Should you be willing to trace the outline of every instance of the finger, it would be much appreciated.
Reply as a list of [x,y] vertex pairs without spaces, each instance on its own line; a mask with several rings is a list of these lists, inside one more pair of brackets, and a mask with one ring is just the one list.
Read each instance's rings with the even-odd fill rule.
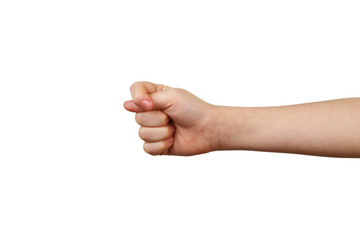
[[173,136],[175,129],[173,126],[174,125],[167,125],[167,126],[151,128],[145,127],[141,127],[139,131],[139,135],[141,139],[147,142],[156,142],[164,140],[169,138],[172,136]]
[[146,152],[152,155],[162,155],[167,154],[168,150],[172,145],[174,140],[173,137],[171,137],[167,139],[162,141],[154,142],[145,142],[143,147],[145,152]]
[[157,127],[166,126],[168,123],[170,119],[164,112],[156,110],[151,111],[136,113],[135,118],[136,122],[140,125],[144,127]]
[[169,88],[161,84],[156,84],[149,82],[137,82],[133,84],[132,85],[130,89],[132,99],[135,103],[135,104],[144,110],[151,110],[153,107],[153,102],[149,94],[151,94],[155,92],[164,90]]
[[[154,110],[164,110],[168,108],[173,105],[173,100],[176,99],[176,91],[171,91],[167,90],[165,91],[155,92],[149,95],[152,102],[152,106],[151,109]],[[132,112],[142,112],[147,111],[143,109],[143,108],[136,104],[134,100],[129,100],[124,102],[124,108],[129,111]]]
[[167,91],[155,92],[151,94],[150,94],[153,104],[152,109],[161,110],[165,110],[169,108],[173,105],[175,100],[180,96],[176,95],[178,93],[174,90],[165,90]]
[[136,105],[133,100],[128,100],[130,101],[125,101],[124,104],[124,108],[129,111],[132,112],[138,113],[139,112],[143,112],[144,110]]

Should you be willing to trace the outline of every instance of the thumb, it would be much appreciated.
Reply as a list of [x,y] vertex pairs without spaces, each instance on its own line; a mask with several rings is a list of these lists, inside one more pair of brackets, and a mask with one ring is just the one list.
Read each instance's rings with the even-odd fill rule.
[[133,84],[132,84],[130,88],[130,92],[132,97],[133,102],[135,103],[137,107],[141,108],[143,110],[151,110],[153,105],[149,95],[150,93],[154,92],[156,87],[154,86],[155,84],[148,82],[137,82]]
[[[170,94],[166,91],[162,91],[160,92],[156,92],[149,95],[149,101],[150,99],[152,105],[151,110],[165,110],[171,106],[172,104],[172,102],[168,95]],[[142,108],[141,109],[138,105],[137,106],[133,100],[129,100],[124,102],[124,108],[129,111],[137,113],[147,111]]]
[[[149,82],[136,82],[131,86],[130,90],[133,102],[136,106],[138,111],[141,109],[144,111],[149,111],[153,109],[154,109],[155,105],[151,96],[152,94],[156,93],[160,93],[170,88],[164,85],[160,84],[156,84]],[[156,100],[158,97],[155,96]],[[158,108],[158,106],[155,107]]]
[[173,94],[168,90],[164,90],[166,91],[155,92],[151,94],[150,95],[153,105],[153,109],[156,110],[165,110],[169,108],[173,105],[174,101],[174,99]]

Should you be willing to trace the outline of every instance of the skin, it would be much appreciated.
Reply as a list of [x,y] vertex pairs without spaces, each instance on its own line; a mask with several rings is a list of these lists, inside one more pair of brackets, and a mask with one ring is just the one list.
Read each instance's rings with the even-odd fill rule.
[[286,106],[270,107],[230,107],[213,105],[205,102],[184,89],[172,88],[164,85],[147,82],[135,82],[130,89],[132,100],[124,102],[124,109],[136,113],[135,120],[140,125],[139,134],[140,138],[144,140],[144,151],[152,155],[174,155],[187,156],[222,150],[246,150],[290,153],[334,157],[360,157],[360,98],[350,98]]

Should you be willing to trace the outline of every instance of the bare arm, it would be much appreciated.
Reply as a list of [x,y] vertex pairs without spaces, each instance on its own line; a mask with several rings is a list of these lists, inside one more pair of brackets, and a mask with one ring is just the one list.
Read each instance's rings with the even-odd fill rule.
[[360,157],[360,98],[350,98],[296,105],[275,107],[257,107],[253,108],[231,107],[215,107],[215,115],[220,117],[214,119],[216,122],[218,138],[214,144],[214,149],[219,150],[227,150],[236,149],[262,151],[294,153],[325,156],[336,157]]
[[136,82],[131,87],[132,100],[124,102],[124,107],[129,111],[136,113],[136,121],[140,125],[139,136],[145,141],[144,150],[148,153],[154,155],[181,155],[185,156],[200,154],[220,150],[247,150],[292,153],[336,157],[360,157],[360,98],[352,98],[276,107],[230,107],[211,105],[198,98],[186,90],[148,82]]

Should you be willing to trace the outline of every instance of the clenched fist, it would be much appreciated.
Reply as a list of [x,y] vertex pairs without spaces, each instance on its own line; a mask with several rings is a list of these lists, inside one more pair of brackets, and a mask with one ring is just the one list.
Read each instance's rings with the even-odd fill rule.
[[173,88],[163,85],[146,82],[137,82],[132,85],[130,89],[132,100],[124,102],[124,107],[129,111],[136,113],[135,117],[136,121],[140,126],[139,135],[141,139],[145,141],[144,146],[144,150],[151,155],[194,155],[208,152],[212,150],[213,133],[212,124],[214,106],[203,101],[186,90],[177,88]]

